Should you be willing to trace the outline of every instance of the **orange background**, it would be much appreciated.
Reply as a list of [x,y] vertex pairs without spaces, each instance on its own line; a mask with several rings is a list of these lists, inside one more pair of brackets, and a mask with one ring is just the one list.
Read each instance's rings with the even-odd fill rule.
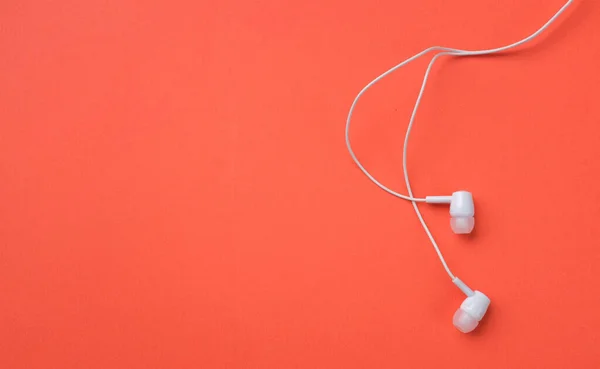
[[[384,70],[426,47],[437,44],[465,48],[494,47],[518,40],[537,29],[565,2],[561,0],[293,1],[41,1],[3,0],[0,11],[0,368],[262,368],[599,368],[599,341],[600,135],[599,114],[600,2],[580,0],[542,37],[519,52],[494,57],[444,59],[434,68],[409,148],[409,168],[416,195],[423,196],[469,189],[477,200],[477,227],[471,238],[451,234],[446,207],[421,207],[455,274],[492,298],[492,307],[477,332],[465,336],[454,329],[450,319],[464,297],[447,278],[410,205],[375,188],[352,163],[344,145],[344,123],[350,103],[361,87]],[[427,60],[421,60],[384,81],[360,101],[352,133],[358,155],[380,180],[402,192],[401,149],[404,132]]]

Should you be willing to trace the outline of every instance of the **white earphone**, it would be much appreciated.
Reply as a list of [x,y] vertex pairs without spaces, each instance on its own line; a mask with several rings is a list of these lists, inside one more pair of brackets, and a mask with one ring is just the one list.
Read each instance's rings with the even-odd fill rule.
[[[453,317],[453,325],[464,334],[474,330],[486,313],[491,301],[486,295],[478,291],[473,291],[463,282],[451,272],[437,244],[425,222],[416,203],[422,202],[432,204],[450,204],[450,221],[451,229],[457,234],[467,234],[472,232],[475,224],[473,195],[466,191],[458,191],[449,196],[428,196],[424,198],[418,198],[414,197],[408,176],[407,167],[407,148],[411,130],[425,89],[430,72],[434,63],[439,57],[447,55],[454,56],[472,56],[493,54],[508,50],[529,42],[549,27],[575,0],[568,0],[542,27],[528,37],[509,45],[493,49],[471,51],[437,46],[431,47],[409,58],[385,72],[366,85],[355,98],[350,108],[346,122],[345,135],[347,148],[354,162],[365,175],[380,188],[389,193],[404,200],[411,201],[417,216],[432,244],[444,268],[454,284],[467,296]],[[433,57],[428,66],[408,124],[403,147],[403,172],[408,195],[404,195],[392,190],[379,182],[368,172],[360,162],[352,149],[349,136],[349,132],[352,115],[359,99],[369,88],[388,75],[405,65],[432,51],[441,51]]]

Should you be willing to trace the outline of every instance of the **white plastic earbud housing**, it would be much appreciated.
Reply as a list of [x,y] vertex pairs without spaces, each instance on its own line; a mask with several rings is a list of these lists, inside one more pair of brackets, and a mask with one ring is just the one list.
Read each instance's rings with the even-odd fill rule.
[[487,311],[490,304],[490,299],[482,293],[478,291],[474,291],[472,295],[466,298],[454,315],[453,320],[454,326],[460,331],[464,333],[469,333],[475,329]]
[[467,191],[457,191],[452,194],[450,205],[450,216],[451,214],[450,224],[452,229],[455,234],[470,234],[474,228],[475,219],[474,218],[474,204],[472,194]]

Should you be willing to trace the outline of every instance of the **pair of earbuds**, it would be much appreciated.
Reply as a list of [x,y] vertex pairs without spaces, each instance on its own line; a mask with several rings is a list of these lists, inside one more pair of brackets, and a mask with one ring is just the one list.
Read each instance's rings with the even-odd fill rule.
[[[531,35],[519,41],[506,46],[491,49],[479,50],[467,50],[436,46],[428,48],[398,64],[382,74],[366,85],[356,96],[350,108],[346,122],[345,135],[346,145],[351,157],[360,170],[375,184],[382,189],[392,195],[411,202],[419,220],[437,254],[442,265],[454,284],[467,296],[453,316],[453,324],[460,332],[467,333],[473,331],[486,314],[491,301],[486,295],[479,291],[474,291],[466,284],[451,272],[418,207],[417,203],[442,204],[450,204],[450,226],[455,234],[470,234],[475,226],[473,195],[466,191],[457,191],[449,196],[428,196],[424,198],[414,197],[410,183],[407,168],[407,148],[412,127],[433,65],[438,58],[444,56],[473,56],[486,55],[503,52],[520,46],[532,40],[538,36],[545,30],[572,4],[574,0],[568,0],[544,25]],[[437,52],[428,65],[409,122],[404,140],[403,153],[403,173],[408,195],[401,194],[380,183],[360,162],[352,149],[349,135],[351,119],[357,103],[364,93],[380,80],[409,63],[433,51]]]
[[[450,227],[455,234],[469,234],[473,231],[475,223],[474,203],[472,194],[467,191],[456,191],[450,196],[427,196],[424,202],[432,204],[450,204]],[[453,277],[453,282],[460,290],[464,292],[467,296],[453,316],[453,325],[460,331],[464,333],[469,333],[475,329],[486,313],[491,301],[486,295],[479,291],[473,291],[457,277]]]
[[[479,291],[473,291],[463,282],[458,277],[453,277],[451,281],[467,296],[453,316],[453,325],[460,331],[464,333],[468,333],[474,330],[482,319],[487,311],[491,301],[486,295]],[[473,231],[475,223],[475,213],[473,197],[471,193],[467,191],[456,191],[450,196],[427,196],[424,203],[433,204],[450,204],[450,227],[455,234],[469,234]]]

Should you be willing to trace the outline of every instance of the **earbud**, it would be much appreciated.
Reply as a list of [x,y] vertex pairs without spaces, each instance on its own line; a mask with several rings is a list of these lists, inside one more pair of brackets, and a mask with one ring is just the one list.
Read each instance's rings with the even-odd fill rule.
[[462,303],[460,307],[453,316],[453,323],[456,328],[463,333],[468,333],[474,330],[484,316],[490,304],[490,299],[482,293],[478,291],[474,291],[472,295],[467,297]]
[[452,229],[455,234],[467,234],[471,233],[474,227],[474,204],[472,194],[466,191],[457,191],[452,194],[450,206],[450,213],[451,217],[450,224]]
[[467,297],[462,303],[460,307],[453,316],[453,324],[458,330],[464,333],[469,333],[475,329],[487,311],[491,301],[486,295],[478,291],[474,291],[457,277],[453,277],[452,281]]
[[474,204],[472,194],[467,191],[457,191],[452,194],[452,196],[426,196],[426,202],[432,204],[450,204],[450,213],[451,217],[450,222],[451,228],[455,234],[470,234],[474,228],[475,221],[474,218]]

